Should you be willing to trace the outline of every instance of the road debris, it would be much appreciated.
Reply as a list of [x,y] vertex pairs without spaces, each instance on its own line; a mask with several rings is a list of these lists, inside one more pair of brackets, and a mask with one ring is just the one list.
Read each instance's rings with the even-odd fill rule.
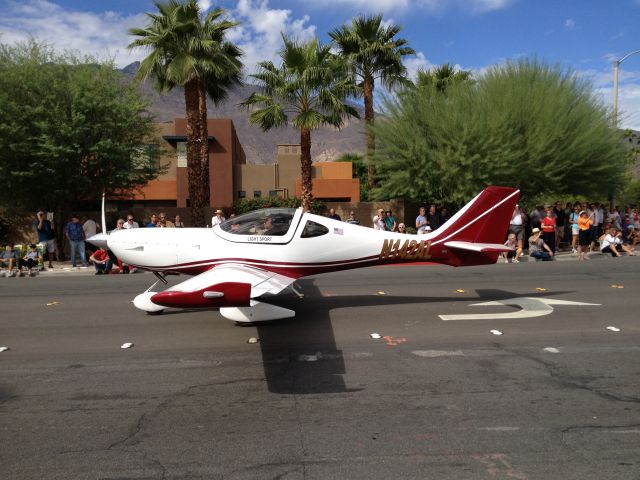
[[614,326],[607,326],[606,329],[611,331],[614,332],[620,332],[621,330],[621,329]]
[[49,306],[47,307],[58,305],[62,303],[58,301],[53,301],[45,304],[47,305],[45,306]]
[[382,291],[378,291],[377,294],[377,295],[382,296],[386,295],[386,292]]
[[467,292],[463,289],[457,289],[456,292],[459,293],[465,293]]
[[378,339],[382,338],[381,334],[377,333],[371,333],[370,336],[372,339]]
[[396,346],[402,343],[406,342],[406,338],[402,337],[385,336],[381,338],[383,338],[388,346]]
[[611,288],[624,289],[624,286],[623,285],[619,285],[615,284],[610,286]]
[[2,346],[4,347],[0,347],[0,353],[10,350],[10,348],[8,347]]
[[129,342],[122,344],[120,348],[123,349],[128,349],[133,347],[135,345],[132,343]]
[[560,353],[560,350],[554,347],[547,347],[542,350],[548,353]]
[[311,362],[315,362],[322,358],[322,354],[321,352],[317,352],[316,354],[305,355],[305,354],[299,356],[298,359],[300,361]]
[[543,292],[548,290],[547,289],[542,287],[538,287],[534,289],[537,291]]
[[255,344],[259,342],[259,339],[255,337],[250,337],[247,341],[248,344]]
[[499,331],[501,330],[492,329],[494,330],[490,330],[490,334],[491,333],[494,335],[503,335],[503,332]]

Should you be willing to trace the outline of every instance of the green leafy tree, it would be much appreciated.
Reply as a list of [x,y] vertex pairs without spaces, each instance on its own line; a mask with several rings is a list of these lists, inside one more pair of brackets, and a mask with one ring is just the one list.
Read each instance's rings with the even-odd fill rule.
[[[402,56],[414,54],[414,50],[408,46],[407,39],[395,38],[401,30],[401,26],[391,24],[383,25],[383,16],[379,14],[371,16],[360,16],[352,20],[351,25],[344,25],[333,30],[329,35],[337,47],[341,55],[345,58],[358,85],[361,89],[364,101],[365,117],[365,123],[367,128],[366,139],[367,154],[372,155],[375,150],[375,131],[371,129],[374,123],[374,109],[373,105],[375,82],[379,80],[386,88],[390,89],[397,85],[406,83],[407,70],[402,63]],[[367,184],[369,189],[373,188],[375,183],[375,166],[371,162],[368,167],[368,173]]]
[[344,64],[340,58],[331,53],[330,45],[321,45],[316,38],[302,43],[283,36],[284,45],[279,54],[282,62],[278,68],[271,61],[261,62],[258,66],[258,72],[252,76],[261,88],[261,91],[252,93],[241,105],[250,110],[250,122],[258,125],[265,131],[291,124],[300,131],[301,153],[302,204],[306,211],[311,208],[312,192],[311,131],[326,126],[340,128],[348,116],[358,117],[358,111],[347,103],[346,99],[355,93],[356,87],[349,79]]
[[418,70],[414,84],[416,88],[428,89],[433,88],[444,94],[450,86],[466,82],[472,82],[473,78],[470,71],[462,70],[457,70],[447,62],[430,70]]
[[14,45],[0,44],[0,170],[3,186],[0,190],[0,203],[10,210],[34,210],[40,207],[57,213],[56,220],[62,219],[81,202],[99,200],[104,190],[110,198],[129,194],[157,177],[162,170],[158,164],[158,152],[153,140],[155,133],[153,120],[148,111],[149,103],[136,88],[123,82],[121,76],[110,63],[100,64],[90,58],[81,58],[71,53],[58,54],[44,44],[32,40]]
[[468,82],[449,85],[446,96],[434,88],[430,91],[423,89],[387,100],[385,120],[377,122],[375,129],[379,143],[376,153],[377,168],[380,175],[380,188],[372,192],[376,198],[397,197],[418,200],[428,197],[431,201],[461,203],[489,184],[517,186],[530,198],[586,194],[608,194],[613,187],[621,184],[626,168],[625,150],[618,132],[610,127],[610,112],[594,94],[591,85],[569,71],[532,60],[524,60],[492,68],[472,85]]
[[201,227],[205,226],[204,208],[210,204],[209,173],[209,153],[206,100],[208,95],[216,105],[225,100],[229,88],[241,82],[241,51],[233,44],[225,39],[227,31],[239,24],[224,18],[225,11],[218,7],[203,16],[197,0],[182,2],[171,0],[166,3],[154,2],[158,10],[157,14],[147,13],[151,20],[147,27],[130,29],[129,34],[140,37],[130,44],[128,48],[143,48],[151,51],[143,61],[136,76],[139,81],[152,77],[159,91],[168,91],[176,87],[184,87],[186,109],[188,186],[192,224]]

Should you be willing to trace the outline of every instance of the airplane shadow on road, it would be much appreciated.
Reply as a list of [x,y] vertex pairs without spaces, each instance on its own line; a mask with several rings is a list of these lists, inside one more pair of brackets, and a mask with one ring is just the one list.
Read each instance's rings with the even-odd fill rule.
[[257,324],[265,376],[269,391],[273,393],[296,394],[341,393],[358,390],[347,388],[344,378],[346,372],[342,351],[338,350],[329,311],[333,309],[381,305],[438,303],[447,302],[467,302],[474,303],[529,296],[544,297],[551,295],[565,294],[571,292],[541,292],[521,294],[497,289],[476,289],[477,296],[452,296],[442,297],[351,295],[324,297],[312,280],[302,280],[298,282],[304,293],[304,298],[300,299],[294,295],[284,295],[267,299],[269,303],[296,311],[296,318],[279,321]]

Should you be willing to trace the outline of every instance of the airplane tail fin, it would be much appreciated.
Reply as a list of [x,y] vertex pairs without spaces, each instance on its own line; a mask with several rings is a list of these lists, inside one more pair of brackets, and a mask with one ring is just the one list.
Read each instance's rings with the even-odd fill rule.
[[448,221],[432,234],[431,240],[432,252],[446,252],[448,257],[445,262],[455,266],[466,265],[477,265],[495,263],[500,252],[512,250],[503,244],[514,209],[520,195],[519,190],[514,188],[489,186],[467,204]]

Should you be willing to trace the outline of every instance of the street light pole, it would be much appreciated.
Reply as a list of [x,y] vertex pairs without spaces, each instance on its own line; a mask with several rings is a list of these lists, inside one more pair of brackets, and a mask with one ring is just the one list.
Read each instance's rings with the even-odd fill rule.
[[614,80],[613,103],[613,122],[614,128],[617,127],[618,113],[618,83],[619,65],[625,60],[632,55],[640,53],[640,49],[626,54],[621,59],[613,61],[614,71]]

